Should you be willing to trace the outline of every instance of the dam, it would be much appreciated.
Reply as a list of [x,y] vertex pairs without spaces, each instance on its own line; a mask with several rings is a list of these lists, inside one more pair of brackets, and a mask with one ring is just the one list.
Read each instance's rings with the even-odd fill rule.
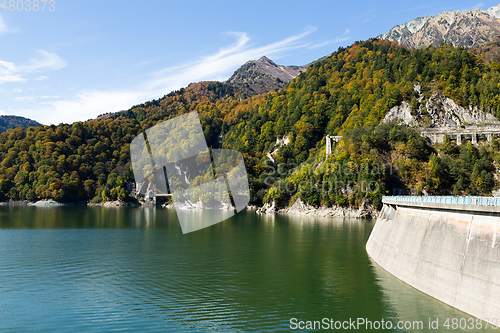
[[396,277],[420,291],[470,315],[487,321],[492,318],[500,319],[500,198],[478,197],[384,196],[383,206],[366,246],[367,252],[374,262]]

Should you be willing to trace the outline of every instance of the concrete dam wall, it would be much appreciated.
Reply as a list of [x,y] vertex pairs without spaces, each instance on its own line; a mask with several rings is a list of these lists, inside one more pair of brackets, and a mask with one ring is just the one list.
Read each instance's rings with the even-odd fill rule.
[[417,289],[449,305],[478,318],[500,318],[500,201],[493,198],[470,198],[466,200],[452,199],[439,202],[425,202],[423,198],[415,197],[413,201],[403,202],[393,197],[383,199],[384,205],[367,243],[366,248],[369,255],[375,262],[391,274]]

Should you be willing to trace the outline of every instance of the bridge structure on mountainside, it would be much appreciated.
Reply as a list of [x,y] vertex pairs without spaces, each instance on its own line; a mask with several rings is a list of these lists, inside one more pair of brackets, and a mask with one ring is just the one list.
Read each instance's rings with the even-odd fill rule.
[[445,135],[446,133],[451,139],[456,139],[457,145],[461,144],[463,138],[471,138],[472,145],[478,145],[478,139],[485,138],[489,142],[491,142],[494,136],[500,136],[500,125],[470,125],[472,126],[450,127],[424,128],[421,127],[417,129],[422,136],[426,136],[430,139],[432,143],[443,143]]
[[[491,142],[494,137],[500,137],[500,125],[471,125],[469,126],[443,127],[429,128],[421,127],[416,129],[420,134],[420,135],[428,137],[432,144],[439,143],[443,143],[446,134],[452,139],[456,140],[458,146],[462,143],[462,138],[470,138],[472,144],[477,146],[481,139]],[[326,143],[326,158],[331,155],[333,147],[341,141],[342,136],[334,136],[326,135],[325,139]]]
[[330,156],[332,152],[332,147],[334,143],[336,144],[341,141],[342,137],[343,136],[334,136],[326,135],[325,139],[326,143],[326,157],[328,158],[329,154]]

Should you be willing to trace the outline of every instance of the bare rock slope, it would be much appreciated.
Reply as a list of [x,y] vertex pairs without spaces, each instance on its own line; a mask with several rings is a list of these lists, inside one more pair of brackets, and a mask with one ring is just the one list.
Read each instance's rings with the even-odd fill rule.
[[483,46],[500,34],[500,4],[487,10],[474,9],[464,12],[458,10],[451,12],[444,12],[434,17],[429,15],[417,18],[411,22],[395,26],[386,33],[378,36],[377,38],[392,40],[409,47],[434,46],[438,46],[443,43],[466,48],[474,48]]
[[468,125],[491,124],[500,125],[500,121],[490,113],[486,112],[475,106],[470,105],[466,108],[456,104],[453,100],[444,96],[440,93],[433,93],[426,101],[420,93],[420,86],[416,84],[414,88],[419,94],[419,103],[417,108],[413,108],[408,102],[404,101],[399,105],[395,106],[389,110],[383,121],[384,123],[401,121],[403,124],[414,127],[420,126],[423,127],[456,127],[464,125]]
[[237,70],[234,73],[226,82],[228,84],[245,93],[249,96],[269,92],[267,91],[281,89],[294,79],[301,73],[307,69],[307,66],[284,66],[278,65],[268,58],[264,56],[257,60],[252,60],[247,62]]

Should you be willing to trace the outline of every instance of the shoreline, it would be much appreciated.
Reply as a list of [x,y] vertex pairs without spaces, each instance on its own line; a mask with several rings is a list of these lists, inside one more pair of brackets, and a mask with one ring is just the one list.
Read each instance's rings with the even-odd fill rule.
[[[364,201],[359,208],[345,207],[324,207],[315,207],[303,202],[300,198],[292,206],[285,208],[276,208],[274,202],[266,204],[262,206],[248,205],[243,209],[248,210],[252,210],[259,214],[285,214],[316,217],[336,217],[361,218],[377,218],[380,212],[373,206],[368,204]],[[139,206],[165,208],[175,208],[170,205],[166,205],[145,204],[138,202],[126,202],[121,200],[109,201],[99,203],[85,202],[58,202],[50,199],[48,200],[40,200],[35,202],[31,202],[27,200],[17,201],[4,201],[0,202],[0,206],[24,206],[47,207],[74,206],[90,206],[113,207],[128,207]],[[204,209],[202,208],[191,208],[194,209]]]
[[137,206],[141,204],[130,203],[119,200],[113,201],[108,201],[100,203],[82,202],[60,202],[50,199],[46,200],[32,201],[25,200],[19,201],[8,200],[10,201],[1,201],[0,206],[24,206],[47,207],[70,206],[99,206],[114,207]]
[[363,201],[359,208],[356,209],[351,207],[329,207],[323,206],[318,208],[303,202],[301,199],[297,199],[291,207],[283,208],[276,208],[274,201],[270,204],[268,203],[256,211],[260,214],[280,213],[278,214],[288,214],[304,216],[328,217],[364,218],[378,218],[379,212],[374,206]]

